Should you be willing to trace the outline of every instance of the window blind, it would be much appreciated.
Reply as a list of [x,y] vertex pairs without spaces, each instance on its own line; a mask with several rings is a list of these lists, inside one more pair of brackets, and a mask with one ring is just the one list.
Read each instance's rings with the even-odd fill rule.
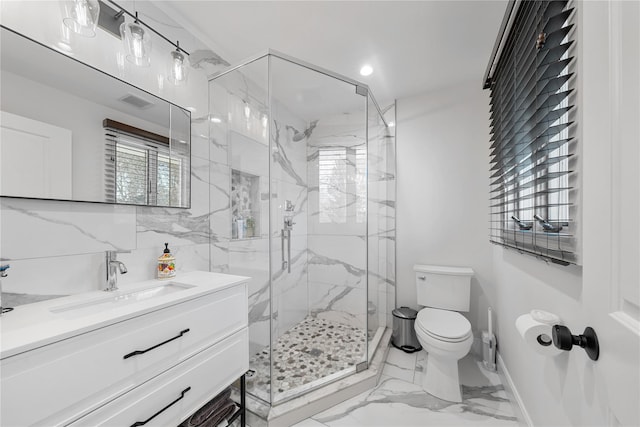
[[113,121],[105,122],[105,189],[107,202],[142,205],[167,206],[178,206],[181,200],[181,178],[184,172],[184,166],[181,159],[171,155],[170,145],[167,138],[161,139],[151,133],[143,134],[139,132],[134,133],[123,130],[122,126],[115,125]]
[[573,55],[574,9],[569,1],[521,1],[515,10],[515,15],[500,56],[495,64],[494,72],[484,85],[490,89],[490,241],[564,265],[578,263],[576,210],[577,206],[576,142],[574,135],[574,107],[575,59]]

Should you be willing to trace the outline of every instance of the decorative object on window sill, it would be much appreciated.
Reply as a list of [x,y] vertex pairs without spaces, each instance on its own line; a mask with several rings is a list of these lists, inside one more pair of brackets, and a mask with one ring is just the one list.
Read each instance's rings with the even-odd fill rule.
[[534,217],[539,223],[542,227],[545,232],[556,233],[560,232],[563,228],[562,225],[554,225],[550,223],[546,220],[539,216],[540,215],[535,214]]
[[520,230],[531,230],[531,229],[533,225],[532,223],[526,223],[522,221],[518,218],[516,216],[512,215],[511,217],[514,221],[518,225]]
[[541,31],[538,35],[536,42],[536,49],[538,50],[542,49],[545,45],[546,39],[546,33],[542,32]]
[[76,33],[84,37],[94,37],[100,14],[100,5],[98,0],[68,0],[63,2],[63,10],[64,16],[63,21],[64,25]]

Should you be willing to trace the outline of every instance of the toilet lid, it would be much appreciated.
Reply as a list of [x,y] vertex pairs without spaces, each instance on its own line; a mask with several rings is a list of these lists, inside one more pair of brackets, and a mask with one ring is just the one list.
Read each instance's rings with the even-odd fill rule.
[[416,323],[424,332],[446,341],[450,341],[461,340],[468,337],[471,332],[471,326],[468,320],[459,313],[451,311],[431,308],[425,308],[420,310],[417,316]]

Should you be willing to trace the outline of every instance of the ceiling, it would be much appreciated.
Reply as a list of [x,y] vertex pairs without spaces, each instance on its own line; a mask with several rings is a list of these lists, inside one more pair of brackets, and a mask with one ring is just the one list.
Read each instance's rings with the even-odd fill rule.
[[[462,82],[474,81],[480,87],[508,0],[446,1],[209,1],[169,0],[157,3],[179,23],[205,42],[222,57],[233,64],[271,48],[362,82],[370,87],[380,104],[416,94],[453,86]],[[375,70],[371,76],[363,77],[358,74],[363,63],[370,63]]]

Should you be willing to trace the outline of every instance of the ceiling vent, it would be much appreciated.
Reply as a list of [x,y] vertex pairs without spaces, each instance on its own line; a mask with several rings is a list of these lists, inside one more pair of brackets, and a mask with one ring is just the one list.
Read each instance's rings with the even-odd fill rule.
[[146,100],[142,98],[132,94],[128,94],[118,100],[123,102],[139,109],[146,109],[154,105],[153,103]]

